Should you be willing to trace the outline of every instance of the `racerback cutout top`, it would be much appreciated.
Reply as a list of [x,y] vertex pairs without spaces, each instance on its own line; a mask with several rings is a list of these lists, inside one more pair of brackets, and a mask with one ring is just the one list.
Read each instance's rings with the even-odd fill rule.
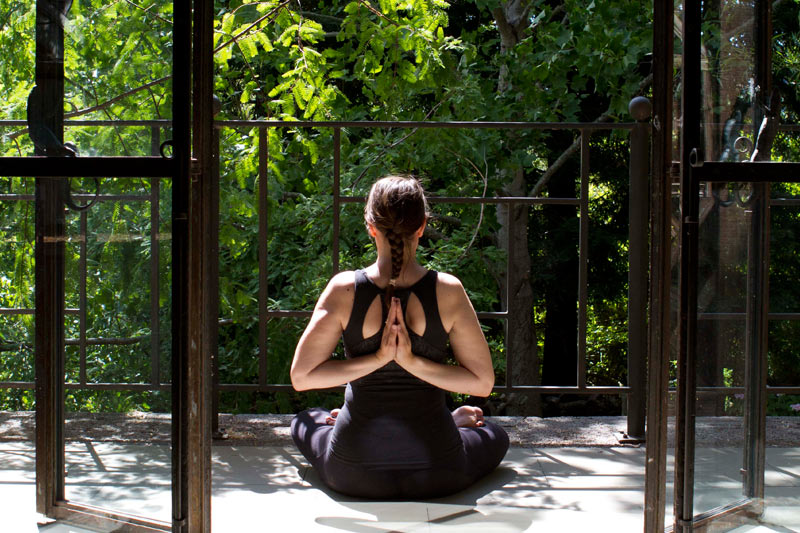
[[[414,376],[392,361],[381,368],[348,384],[345,393],[345,404],[337,419],[331,441],[331,453],[340,460],[377,468],[417,468],[432,464],[461,451],[463,447],[460,436],[445,402],[445,391]],[[430,270],[411,287],[395,289],[395,297],[400,298],[404,316],[409,298],[412,293],[418,298],[425,313],[425,330],[421,336],[408,329],[413,354],[444,364],[448,354],[448,335],[442,324],[436,297],[437,271]],[[365,317],[372,302],[385,291],[374,284],[361,269],[355,272],[355,287],[353,307],[348,323],[343,333],[343,341],[346,358],[352,358],[375,353],[379,348],[388,312],[386,306],[382,305],[382,325],[378,332],[365,339],[362,334]]]

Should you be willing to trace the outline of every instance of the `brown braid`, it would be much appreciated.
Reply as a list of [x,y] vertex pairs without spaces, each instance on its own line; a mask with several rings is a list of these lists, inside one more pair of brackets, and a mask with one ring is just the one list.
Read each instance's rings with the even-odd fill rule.
[[404,262],[405,241],[392,230],[387,230],[385,234],[390,245],[392,261],[391,278],[386,291],[386,299],[388,304],[394,295],[395,284],[400,275]]
[[379,180],[372,186],[365,208],[365,220],[367,224],[372,224],[386,236],[390,245],[392,261],[391,279],[387,288],[385,301],[388,306],[393,296],[396,282],[399,277],[406,259],[405,252],[408,243],[416,232],[428,218],[427,204],[422,186],[416,179],[410,176],[388,176]]

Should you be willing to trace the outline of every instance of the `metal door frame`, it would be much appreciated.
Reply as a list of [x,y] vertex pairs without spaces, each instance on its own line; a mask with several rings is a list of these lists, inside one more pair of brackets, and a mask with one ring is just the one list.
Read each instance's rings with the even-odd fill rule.
[[[189,244],[203,232],[198,230],[199,206],[208,201],[205,190],[198,190],[201,173],[197,167],[191,174],[192,64],[192,17],[201,18],[211,13],[212,4],[206,0],[196,0],[194,15],[191,0],[174,0],[172,77],[173,85],[173,157],[69,157],[39,149],[33,157],[0,157],[0,176],[36,178],[36,275],[35,346],[36,387],[36,510],[46,516],[96,527],[113,527],[115,531],[210,531],[210,425],[204,421],[211,416],[207,403],[202,401],[206,380],[206,354],[200,342],[188,342],[203,329],[204,311],[192,304],[203,295],[202,285],[195,283],[204,273],[188,267],[201,262],[190,260],[190,256],[201,257],[200,249]],[[172,300],[172,523],[161,522],[71,502],[64,497],[64,239],[64,180],[74,176],[125,178],[169,178],[173,179]],[[63,142],[63,16],[66,0],[36,0],[36,84],[41,92],[39,111],[45,116],[43,122],[54,134],[59,144]],[[200,30],[212,27],[204,21],[194,35],[200,45],[195,51],[205,51],[210,59],[210,37]],[[210,91],[205,93],[207,104],[196,109],[211,109]],[[214,78],[202,71],[210,84]],[[199,482],[204,477],[208,478],[207,485]]]
[[[671,529],[682,533],[725,529],[741,523],[749,516],[760,514],[763,508],[766,402],[769,248],[769,183],[799,181],[800,164],[763,161],[739,163],[705,161],[700,139],[701,123],[701,0],[687,0],[684,4],[682,80],[682,123],[680,156],[681,184],[681,209],[680,230],[681,240],[677,407],[676,412],[674,525]],[[746,320],[745,446],[743,462],[745,478],[743,498],[696,515],[693,510],[694,488],[695,414],[697,392],[696,369],[698,262],[699,191],[701,182],[752,182],[757,199],[752,208],[748,261]],[[755,74],[762,98],[771,93],[771,1],[755,0]],[[757,110],[755,124],[762,123]],[[660,362],[668,363],[668,357]]]

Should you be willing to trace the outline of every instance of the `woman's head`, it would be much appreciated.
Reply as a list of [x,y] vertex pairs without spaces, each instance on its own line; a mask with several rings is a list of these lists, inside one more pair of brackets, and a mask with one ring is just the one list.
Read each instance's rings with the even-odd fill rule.
[[387,176],[374,183],[370,191],[365,208],[365,220],[368,226],[372,226],[386,236],[391,248],[392,263],[391,284],[399,277],[404,261],[405,250],[417,232],[422,228],[428,217],[428,210],[423,188],[417,179],[410,176]]

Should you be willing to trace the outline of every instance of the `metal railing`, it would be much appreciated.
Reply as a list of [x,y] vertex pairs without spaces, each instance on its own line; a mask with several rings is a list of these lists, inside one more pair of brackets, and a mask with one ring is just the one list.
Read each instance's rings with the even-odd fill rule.
[[[578,329],[576,333],[578,373],[577,386],[547,386],[512,383],[511,360],[506,360],[506,383],[496,385],[495,391],[524,391],[554,394],[628,394],[636,405],[629,405],[629,427],[642,428],[628,433],[644,435],[644,370],[646,362],[647,243],[646,230],[648,226],[649,120],[648,116],[631,123],[442,122],[341,122],[215,121],[215,132],[228,128],[258,128],[258,174],[265,177],[268,169],[267,131],[271,128],[314,128],[331,130],[333,137],[333,187],[331,191],[333,234],[331,245],[332,274],[339,272],[340,216],[342,205],[363,202],[364,198],[343,195],[340,188],[341,160],[341,129],[346,128],[384,128],[407,129],[438,128],[470,130],[479,129],[545,131],[566,130],[576,132],[580,165],[579,194],[573,197],[554,198],[545,196],[493,197],[431,197],[431,202],[440,203],[518,206],[557,205],[576,207],[579,217],[577,307]],[[631,232],[638,232],[638,237],[631,236],[629,253],[632,257],[629,300],[638,307],[629,309],[629,334],[640,339],[630,339],[628,356],[630,380],[628,386],[592,386],[587,384],[587,334],[588,290],[590,136],[593,131],[627,130],[631,135],[631,210],[639,219],[630,221]],[[86,380],[86,349],[88,345],[121,343],[126,339],[86,338],[86,212],[81,212],[80,225],[82,238],[79,267],[79,307],[66,312],[79,315],[79,337],[65,342],[79,347],[79,380],[65,384],[67,388],[113,390],[168,390],[169,384],[162,381],[159,343],[158,300],[159,289],[158,268],[158,178],[152,178],[150,194],[144,195],[100,195],[98,201],[149,201],[151,224],[151,265],[150,352],[151,370],[148,382],[136,383],[96,383]],[[268,186],[258,190],[259,298],[258,383],[218,383],[220,391],[277,391],[291,389],[289,383],[268,383],[270,355],[267,325],[270,320],[309,317],[312,311],[297,309],[267,309],[269,291],[267,245],[268,239],[267,212]],[[150,130],[152,155],[158,155],[162,129],[169,127],[169,121],[66,121],[65,127],[108,126],[143,127]],[[509,311],[479,311],[479,319],[509,321]],[[33,389],[33,381],[0,382],[0,388]],[[0,201],[33,201],[33,195],[14,194],[0,196]],[[33,314],[34,309],[0,309],[0,314]],[[0,121],[0,127],[25,127],[25,121]],[[506,267],[507,287],[516,273]],[[506,345],[504,352],[508,355],[513,347]],[[514,254],[513,247],[507,244],[508,254]],[[215,139],[219,153],[219,135]]]

